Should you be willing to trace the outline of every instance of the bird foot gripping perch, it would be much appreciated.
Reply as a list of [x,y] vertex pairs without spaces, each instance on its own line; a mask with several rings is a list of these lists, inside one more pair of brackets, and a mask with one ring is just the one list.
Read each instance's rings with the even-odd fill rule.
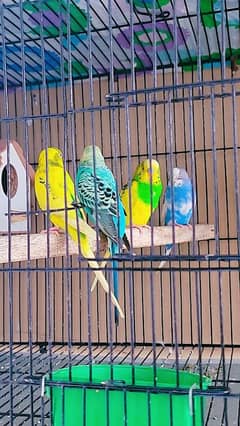
[[55,226],[53,227],[51,227],[47,229],[43,229],[40,233],[45,234],[49,233],[48,232],[52,234],[59,235],[60,233],[64,233],[63,232],[59,227]]

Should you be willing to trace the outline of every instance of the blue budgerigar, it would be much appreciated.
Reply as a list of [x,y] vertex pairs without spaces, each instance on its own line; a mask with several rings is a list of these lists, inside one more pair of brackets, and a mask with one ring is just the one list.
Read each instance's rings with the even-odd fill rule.
[[[193,198],[193,189],[191,180],[188,175],[185,169],[181,168],[173,168],[173,187],[171,187],[171,183],[170,178],[165,192],[164,205],[162,215],[162,223],[165,225],[172,225],[174,222],[176,226],[184,226],[189,225],[191,218],[192,218],[193,204],[195,204],[195,192]],[[166,256],[169,255],[174,245],[166,245]],[[161,261],[159,268],[162,268],[166,261]],[[173,198],[173,206],[172,203],[172,196]]]
[[[82,157],[81,157],[76,180],[77,194],[81,205],[91,221],[98,226],[108,239],[112,257],[120,252],[123,242],[129,251],[130,247],[125,232],[126,222],[124,209],[117,192],[117,186],[116,181],[112,173],[105,163],[104,158],[99,147],[90,145],[85,148]],[[118,273],[117,269],[118,265],[117,261],[113,261],[113,276],[114,294],[118,299]],[[115,309],[115,321],[118,325],[118,313]]]

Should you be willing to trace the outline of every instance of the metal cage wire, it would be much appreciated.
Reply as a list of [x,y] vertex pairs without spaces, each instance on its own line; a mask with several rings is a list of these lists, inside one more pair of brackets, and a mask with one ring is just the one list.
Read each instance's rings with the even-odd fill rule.
[[[105,425],[116,425],[112,412],[113,396],[121,393],[122,425],[131,424],[130,395],[146,394],[145,423],[150,426],[157,424],[181,425],[176,412],[175,398],[187,398],[188,425],[239,425],[240,378],[239,373],[239,306],[240,302],[239,281],[240,219],[239,188],[239,78],[238,73],[240,11],[238,1],[220,2],[202,0],[178,2],[155,0],[86,0],[82,1],[66,0],[0,0],[0,98],[0,136],[5,145],[0,144],[0,171],[4,205],[0,215],[8,218],[7,230],[0,235],[1,249],[0,393],[0,417],[2,425],[73,425],[67,417],[69,389],[82,389],[79,401],[81,424],[90,426],[89,391],[104,392]],[[75,182],[79,163],[84,147],[91,144],[100,148],[117,181],[117,193],[125,183],[130,184],[136,166],[146,158],[159,161],[164,191],[175,166],[187,169],[196,190],[196,204],[193,208],[192,229],[181,230],[174,224],[169,226],[164,237],[159,229],[163,207],[163,196],[147,227],[137,227],[131,222],[128,232],[131,249],[115,256],[119,280],[119,302],[125,314],[116,327],[110,291],[106,296],[99,284],[92,293],[93,272],[82,255],[80,236],[75,246],[68,236],[67,171]],[[50,189],[44,212],[39,207],[29,175],[28,163],[36,171],[40,150],[58,146],[63,154],[64,180],[64,216],[66,225],[61,235],[51,235]],[[20,198],[24,194],[26,201],[24,211],[19,211],[10,195],[13,140],[21,145],[25,157],[24,178],[18,181]],[[168,395],[168,424],[159,410],[159,423],[155,423],[153,408],[155,395]],[[171,369],[174,373],[173,386],[163,387],[157,377],[159,367]],[[138,382],[138,366],[151,366],[151,384],[145,385]],[[115,379],[115,365],[130,366],[129,382]],[[109,377],[97,383],[93,380],[97,364],[109,366]],[[74,381],[74,367],[89,365],[88,381]],[[180,385],[183,371],[198,374],[197,384],[190,387]],[[100,230],[97,222],[96,260],[100,263],[104,260],[100,241]],[[56,421],[53,401],[55,389],[59,389],[60,417]],[[68,380],[54,380],[55,371],[67,367]],[[175,245],[170,257],[166,257],[163,247],[168,237]],[[112,267],[109,261],[102,270],[112,288]],[[23,214],[25,222],[25,232],[16,231]],[[7,179],[3,183],[2,165],[6,163]],[[153,181],[150,177],[151,205],[153,210]],[[46,166],[46,186],[49,187],[49,171]],[[204,385],[206,377],[212,380],[208,387]],[[78,234],[82,224],[76,219]],[[159,261],[167,262],[159,271]],[[96,165],[92,175],[96,177]]]

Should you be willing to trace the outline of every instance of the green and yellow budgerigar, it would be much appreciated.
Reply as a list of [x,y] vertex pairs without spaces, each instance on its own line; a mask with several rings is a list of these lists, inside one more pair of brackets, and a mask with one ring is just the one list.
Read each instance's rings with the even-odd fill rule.
[[[35,175],[35,193],[39,205],[42,210],[46,210],[48,205],[50,212],[49,217],[52,223],[58,228],[62,229],[72,238],[75,243],[78,243],[78,234],[77,219],[81,231],[79,236],[81,251],[83,256],[88,259],[88,263],[90,267],[95,269],[94,274],[101,284],[105,292],[109,293],[109,285],[102,271],[97,269],[100,267],[94,258],[94,254],[91,248],[90,241],[96,239],[96,232],[86,223],[84,214],[81,209],[77,209],[78,220],[76,216],[76,212],[72,205],[75,200],[74,184],[68,172],[64,172],[63,157],[62,152],[57,148],[51,147],[41,151],[39,156],[37,169]],[[111,300],[118,310],[121,317],[124,317],[123,311],[113,293],[111,291]],[[66,219],[66,207],[67,209],[67,222]]]
[[[163,188],[160,171],[159,163],[153,159],[152,160],[146,159],[137,166],[130,185],[130,191],[128,185],[124,186],[120,194],[121,199],[126,213],[126,222],[127,226],[131,225],[136,226],[143,226],[147,224],[152,214],[157,207],[159,203]],[[130,211],[130,198],[131,200],[131,214]]]

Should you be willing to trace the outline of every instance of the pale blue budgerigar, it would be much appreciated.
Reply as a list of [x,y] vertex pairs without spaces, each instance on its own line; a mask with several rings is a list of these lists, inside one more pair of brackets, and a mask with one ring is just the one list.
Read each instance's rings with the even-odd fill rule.
[[[172,225],[174,222],[176,226],[184,226],[188,225],[192,217],[193,203],[195,206],[195,191],[193,196],[193,189],[191,180],[188,175],[185,169],[181,168],[173,168],[173,177],[172,179],[173,187],[171,187],[171,180],[169,179],[167,187],[165,193],[163,209],[162,216],[162,221],[163,225]],[[173,248],[172,244],[166,245],[166,250],[165,255],[168,256]],[[159,268],[162,268],[166,261],[161,261]]]
[[[121,250],[123,242],[128,250],[131,250],[125,233],[126,221],[124,209],[117,190],[117,183],[111,171],[106,164],[103,156],[99,147],[91,145],[85,148],[78,168],[76,180],[76,186],[77,194],[80,204],[91,221],[98,226],[103,233],[108,238],[110,251],[112,256],[118,254]],[[115,259],[112,264],[113,268],[113,279],[114,295],[118,300],[118,264]],[[115,321],[117,325],[119,317],[115,309]]]

